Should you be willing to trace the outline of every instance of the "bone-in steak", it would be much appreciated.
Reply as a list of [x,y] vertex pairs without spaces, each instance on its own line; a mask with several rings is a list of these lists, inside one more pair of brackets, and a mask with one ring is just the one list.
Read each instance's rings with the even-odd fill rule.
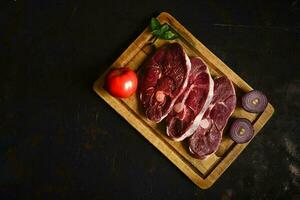
[[181,141],[190,136],[191,136],[198,127],[201,120],[204,114],[211,102],[213,97],[214,83],[211,77],[207,67],[200,58],[190,58],[191,64],[192,65],[191,72],[189,76],[188,84],[186,89],[180,96],[175,103],[172,110],[169,114],[166,119],[167,129],[167,135],[173,139],[177,141]]
[[204,115],[199,127],[189,139],[189,149],[193,156],[197,158],[204,159],[211,154],[217,151],[222,138],[222,134],[225,127],[229,118],[233,112],[235,108],[236,104],[236,96],[234,88],[230,80],[226,77],[222,77],[214,80],[214,94],[213,99],[210,105]]
[[154,121],[159,122],[168,115],[177,99],[181,94],[187,86],[188,78],[190,72],[191,66],[190,60],[184,51],[181,45],[177,43],[172,43],[164,46],[156,51],[156,52],[146,65],[145,68],[145,73],[143,77],[141,82],[140,95],[140,99],[145,110],[146,115],[149,119]]

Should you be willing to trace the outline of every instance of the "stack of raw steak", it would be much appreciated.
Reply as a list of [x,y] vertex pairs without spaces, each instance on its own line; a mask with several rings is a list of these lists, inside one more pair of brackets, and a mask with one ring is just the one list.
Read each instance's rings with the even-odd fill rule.
[[157,50],[157,51],[145,66],[145,72],[141,81],[140,95],[140,99],[145,110],[146,115],[151,121],[160,122],[165,118],[167,126],[166,132],[169,137],[177,141],[181,141],[188,137],[190,151],[193,156],[200,159],[204,159],[213,153],[217,151],[222,138],[223,131],[229,118],[235,109],[236,101],[236,97],[234,88],[230,80],[226,76],[213,80],[207,67],[200,58],[195,57],[189,58],[179,43],[171,43]]

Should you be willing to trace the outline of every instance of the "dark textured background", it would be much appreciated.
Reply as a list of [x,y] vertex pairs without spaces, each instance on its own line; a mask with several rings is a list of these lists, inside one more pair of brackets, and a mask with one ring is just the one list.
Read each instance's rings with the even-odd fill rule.
[[[300,0],[268,2],[256,1],[230,3],[213,1],[206,2],[164,1],[85,1],[81,0],[63,1],[46,0],[36,1],[10,1],[0,2],[0,93],[0,199],[125,199],[286,199],[300,199],[300,48]],[[275,115],[233,164],[209,190],[200,190],[192,182],[92,91],[92,83],[141,32],[148,24],[151,17],[157,15],[162,11],[170,12],[202,42],[252,86],[265,92],[276,109]]]

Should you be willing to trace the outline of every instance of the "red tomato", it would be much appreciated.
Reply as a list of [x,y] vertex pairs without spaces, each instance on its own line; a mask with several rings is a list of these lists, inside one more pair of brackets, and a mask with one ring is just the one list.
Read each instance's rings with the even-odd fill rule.
[[122,68],[117,68],[113,69],[107,74],[106,79],[106,87],[108,91],[112,96],[121,98],[125,98],[129,97],[135,92],[137,88],[138,80],[136,73],[132,70],[126,67],[120,67]]

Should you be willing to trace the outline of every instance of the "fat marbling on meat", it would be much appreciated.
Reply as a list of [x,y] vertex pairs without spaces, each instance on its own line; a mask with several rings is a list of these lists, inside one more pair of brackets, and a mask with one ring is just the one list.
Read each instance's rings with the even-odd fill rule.
[[187,85],[188,81],[188,77],[191,69],[191,65],[190,60],[180,44],[176,43],[170,43],[158,49],[151,59],[147,63],[145,67],[145,72],[141,82],[140,95],[140,99],[146,115],[149,119],[155,122],[159,122],[166,117],[171,110],[174,104],[177,99],[185,89]]
[[186,89],[180,96],[175,103],[173,109],[169,114],[166,119],[167,129],[167,135],[176,141],[181,141],[188,137],[192,135],[199,125],[205,112],[212,101],[213,95],[214,82],[211,77],[207,66],[203,62],[200,58],[196,57],[190,58],[192,68],[189,77],[188,84]]
[[197,158],[204,159],[213,153],[216,152],[221,142],[223,131],[227,123],[229,118],[234,111],[236,104],[236,97],[235,90],[231,81],[227,77],[223,76],[214,80],[214,94],[213,99],[210,105],[204,115],[199,127],[189,139],[189,149],[192,155]]

